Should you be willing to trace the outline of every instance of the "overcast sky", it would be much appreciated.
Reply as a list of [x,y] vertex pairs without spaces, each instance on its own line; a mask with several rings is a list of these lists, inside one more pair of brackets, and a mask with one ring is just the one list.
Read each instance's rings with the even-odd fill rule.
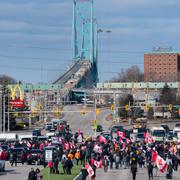
[[[41,82],[50,82],[54,80],[67,69],[67,66],[71,64],[71,50],[72,5],[72,0],[0,0],[0,74],[6,74],[24,82],[30,82],[34,83]],[[94,0],[94,7],[95,15],[98,20],[99,27],[105,30],[112,30],[111,34],[101,33],[100,48],[101,52],[99,56],[99,65],[100,81],[108,80],[115,76],[123,68],[125,69],[137,63],[143,71],[143,56],[145,52],[150,52],[153,47],[163,46],[164,47],[173,47],[174,51],[180,51],[180,1],[178,0]]]

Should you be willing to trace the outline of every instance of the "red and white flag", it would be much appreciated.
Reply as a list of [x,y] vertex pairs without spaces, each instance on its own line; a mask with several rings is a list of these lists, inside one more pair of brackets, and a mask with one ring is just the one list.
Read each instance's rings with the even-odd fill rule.
[[99,141],[105,143],[107,142],[106,138],[101,135],[99,137]]
[[145,138],[145,142],[149,144],[152,143],[154,143],[154,141],[152,137],[149,133],[144,133]]
[[92,177],[94,174],[94,172],[92,168],[88,162],[85,166],[86,170],[87,170],[90,177]]
[[168,165],[166,161],[161,157],[158,155],[156,161],[157,166],[160,171],[160,172],[164,173],[166,170]]
[[158,154],[158,152],[156,151],[152,151],[152,159],[151,157],[152,161],[152,162],[156,162]]
[[97,161],[92,158],[91,161],[92,165],[94,165],[98,168],[102,168],[102,160],[98,161]]
[[129,144],[130,144],[131,140],[128,138],[126,138],[126,143]]
[[117,136],[123,138],[125,137],[125,133],[123,132],[117,131]]
[[28,149],[29,148],[31,148],[31,143],[29,141],[27,144]]

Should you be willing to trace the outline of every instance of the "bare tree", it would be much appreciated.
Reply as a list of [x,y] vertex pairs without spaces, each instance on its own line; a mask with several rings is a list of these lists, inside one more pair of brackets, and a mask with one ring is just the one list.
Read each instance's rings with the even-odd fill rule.
[[9,76],[5,75],[0,75],[0,84],[3,85],[14,84],[18,82],[13,78]]
[[125,70],[123,68],[121,71],[118,75],[118,77],[113,78],[113,80],[111,81],[116,82],[139,82],[144,81],[144,75],[141,71],[139,67],[137,65],[133,65],[135,66],[132,66],[129,68]]

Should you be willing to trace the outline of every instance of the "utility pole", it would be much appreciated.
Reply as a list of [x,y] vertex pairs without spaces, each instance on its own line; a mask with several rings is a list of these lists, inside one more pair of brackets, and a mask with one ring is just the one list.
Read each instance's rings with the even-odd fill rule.
[[[96,100],[97,102],[96,98],[96,94],[95,93],[94,106],[94,116],[95,114],[94,118],[95,116],[95,120],[97,123],[97,119],[96,108],[97,108],[96,105]],[[94,127],[95,137],[96,137],[97,128],[97,124],[95,125],[94,123],[94,125],[95,129]]]
[[2,132],[2,122],[3,124],[2,116],[3,118],[2,114],[3,112],[2,111],[3,107],[2,109],[3,105],[3,101],[2,94],[2,87],[1,85],[0,98],[0,132]]
[[6,116],[5,118],[6,114],[6,110],[5,105],[6,107],[5,98],[6,97],[4,93],[3,100],[3,132],[5,135],[5,126]]
[[9,91],[8,94],[8,98],[7,96],[8,100],[8,132],[10,132],[10,118],[9,109],[10,111],[9,106]]
[[114,112],[113,110],[114,117],[114,121],[116,117],[116,97],[115,90],[113,94],[114,94]]

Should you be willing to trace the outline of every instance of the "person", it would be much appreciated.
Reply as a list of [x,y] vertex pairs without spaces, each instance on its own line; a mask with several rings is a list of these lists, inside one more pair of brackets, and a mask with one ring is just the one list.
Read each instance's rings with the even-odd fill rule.
[[81,170],[81,180],[86,180],[87,175],[88,177],[88,173],[87,169],[83,166]]
[[73,164],[70,158],[70,156],[66,162],[67,174],[71,174],[71,170],[73,166]]
[[113,165],[114,159],[112,152],[109,157],[110,163],[110,169],[113,169]]
[[36,177],[36,173],[32,167],[31,170],[32,171],[30,171],[28,176],[28,180],[37,180]]
[[154,168],[151,162],[149,162],[147,169],[148,167],[148,173],[149,179],[152,178],[153,180],[153,168]]
[[168,179],[172,179],[173,173],[173,167],[171,162],[169,162],[169,164],[167,168],[167,172],[166,177]]
[[102,160],[102,164],[104,167],[104,172],[107,172],[108,170],[109,162],[106,156],[105,157],[103,161]]
[[17,165],[17,153],[15,152],[13,152],[12,157],[12,161],[11,166],[13,166],[14,162],[16,167]]
[[131,167],[131,171],[133,180],[136,180],[137,167],[137,163],[136,163],[132,161]]
[[80,157],[80,153],[78,149],[75,154],[75,157],[77,166],[78,166]]
[[94,172],[94,174],[91,178],[91,180],[95,180],[96,176],[96,166],[94,165],[92,165],[92,168]]
[[54,161],[54,170],[56,174],[59,174],[58,166],[59,164],[59,160],[58,156],[57,156]]
[[61,162],[63,169],[63,173],[66,174],[67,173],[66,162],[67,160],[65,156],[64,156],[61,161]]
[[38,167],[36,170],[36,180],[42,180],[43,178],[43,176],[40,171]]

